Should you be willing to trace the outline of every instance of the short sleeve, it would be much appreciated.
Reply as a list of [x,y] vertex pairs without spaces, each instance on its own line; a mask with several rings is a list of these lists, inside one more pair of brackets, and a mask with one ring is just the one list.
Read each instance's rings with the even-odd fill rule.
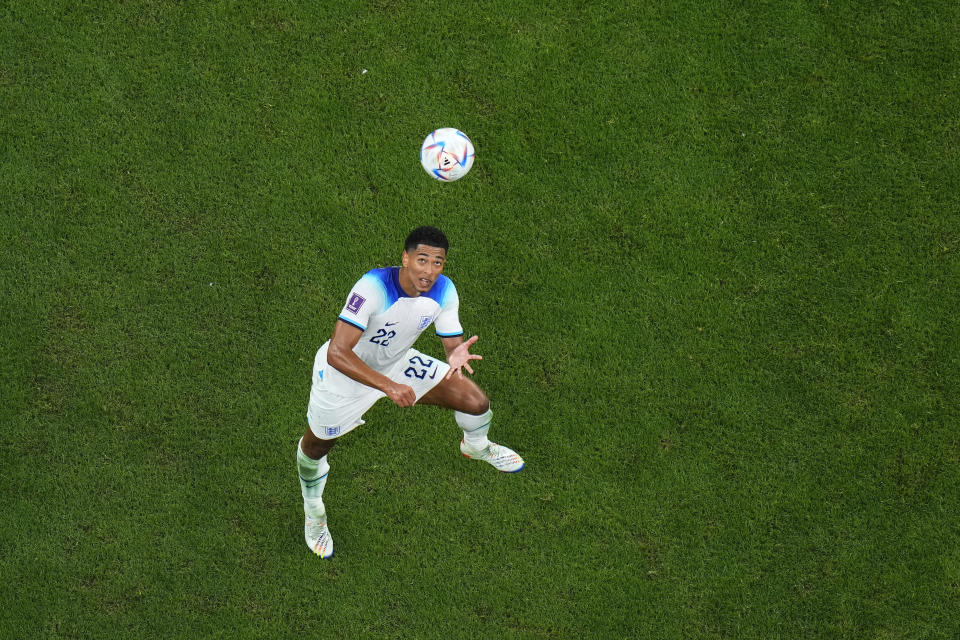
[[363,276],[354,286],[348,296],[345,304],[339,315],[339,319],[358,328],[362,331],[367,328],[371,315],[382,311],[385,299],[384,287],[382,283],[375,275],[368,273]]
[[447,280],[442,297],[439,301],[440,306],[440,310],[434,322],[437,335],[441,337],[454,337],[463,335],[463,330],[459,320],[458,312],[459,306],[459,298],[456,289],[451,281]]

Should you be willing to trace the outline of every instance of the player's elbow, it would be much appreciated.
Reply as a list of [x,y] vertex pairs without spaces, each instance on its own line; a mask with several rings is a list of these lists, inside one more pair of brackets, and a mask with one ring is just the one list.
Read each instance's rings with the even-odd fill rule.
[[346,351],[351,351],[332,341],[328,348],[327,357],[327,363],[331,366],[342,371],[347,367]]

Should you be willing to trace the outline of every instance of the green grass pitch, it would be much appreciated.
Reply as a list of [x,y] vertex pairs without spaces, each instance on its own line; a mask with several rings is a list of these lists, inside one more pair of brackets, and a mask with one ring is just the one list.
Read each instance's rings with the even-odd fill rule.
[[[960,7],[955,1],[455,2],[384,0],[323,3],[145,0],[116,3],[11,0],[0,7],[0,638],[957,638],[960,628]],[[447,273],[459,286],[465,330],[480,335],[476,379],[493,398],[493,437],[522,453],[528,468],[511,476],[459,457],[453,416],[431,407],[401,410],[382,401],[332,454],[326,501],[338,555],[321,563],[305,547],[293,448],[303,430],[311,364],[351,286],[366,269],[398,263],[403,236],[419,223],[442,226],[452,241]],[[418,146],[430,129],[454,126],[471,136],[478,154],[472,173],[453,185],[434,182],[419,167]],[[417,344],[422,351],[443,353],[431,331]]]

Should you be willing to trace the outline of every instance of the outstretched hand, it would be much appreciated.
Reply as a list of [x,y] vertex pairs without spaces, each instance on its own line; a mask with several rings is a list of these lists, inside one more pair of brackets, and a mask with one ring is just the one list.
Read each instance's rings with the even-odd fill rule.
[[448,362],[450,369],[446,374],[445,379],[450,379],[455,376],[464,377],[463,370],[465,368],[469,374],[475,373],[469,363],[472,360],[483,360],[481,355],[469,353],[469,348],[478,340],[478,336],[474,335],[469,339],[459,345],[448,354]]

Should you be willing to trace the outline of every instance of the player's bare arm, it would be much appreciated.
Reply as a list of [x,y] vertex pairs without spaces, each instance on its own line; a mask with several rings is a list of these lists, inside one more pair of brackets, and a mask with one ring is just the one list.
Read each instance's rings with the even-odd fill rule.
[[416,401],[416,395],[413,389],[409,386],[396,383],[386,376],[374,370],[361,360],[353,350],[363,333],[359,328],[338,320],[335,325],[328,349],[327,358],[327,363],[352,379],[363,384],[380,390],[399,407],[406,407],[413,406]]
[[474,335],[466,341],[460,336],[440,338],[447,355],[447,361],[451,368],[446,375],[446,379],[450,379],[456,376],[460,378],[464,378],[463,369],[465,368],[469,374],[475,373],[469,363],[472,360],[483,360],[481,355],[469,353],[469,348],[478,340],[478,336]]

